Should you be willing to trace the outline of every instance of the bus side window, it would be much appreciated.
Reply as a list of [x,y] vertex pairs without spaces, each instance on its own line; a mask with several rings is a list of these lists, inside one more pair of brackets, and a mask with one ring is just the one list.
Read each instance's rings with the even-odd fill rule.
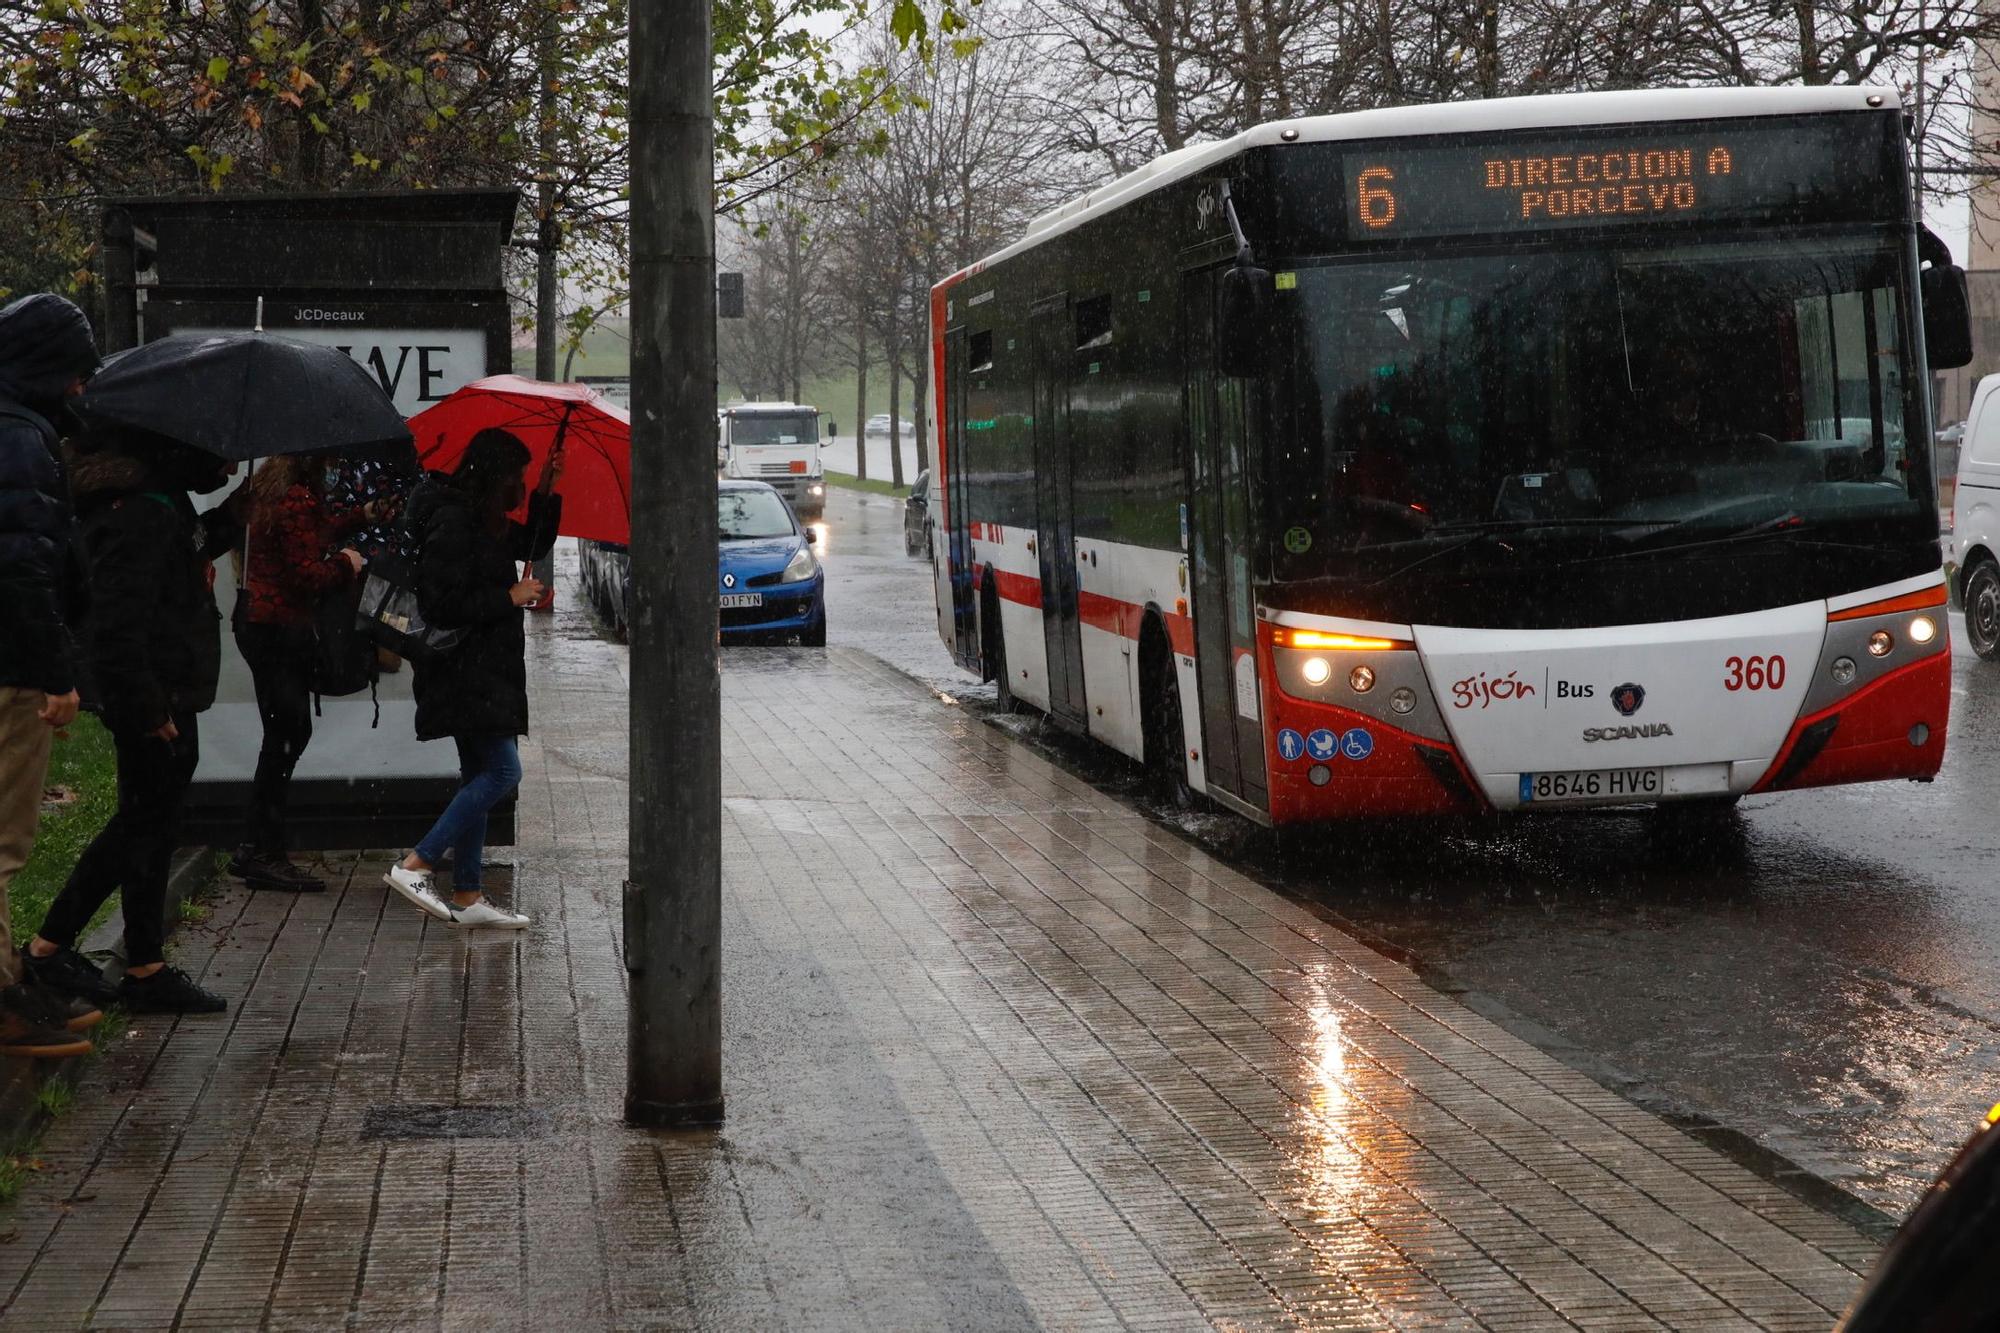
[[1109,345],[1113,340],[1112,303],[1109,294],[1077,300],[1074,308],[1075,330],[1075,347],[1079,350]]

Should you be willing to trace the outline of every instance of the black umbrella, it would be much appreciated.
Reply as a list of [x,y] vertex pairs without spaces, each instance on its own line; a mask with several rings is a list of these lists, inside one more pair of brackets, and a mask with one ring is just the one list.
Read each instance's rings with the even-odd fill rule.
[[298,453],[332,453],[355,459],[408,457],[412,438],[400,413],[373,376],[338,349],[260,332],[171,336],[112,356],[90,381],[76,409],[88,424],[131,427],[178,441],[229,461]]

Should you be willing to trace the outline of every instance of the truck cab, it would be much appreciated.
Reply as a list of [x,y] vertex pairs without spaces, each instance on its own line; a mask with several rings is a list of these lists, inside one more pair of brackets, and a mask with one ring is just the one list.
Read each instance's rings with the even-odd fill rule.
[[729,405],[718,410],[718,464],[723,478],[760,481],[777,489],[802,519],[819,517],[824,511],[825,480],[820,452],[819,412],[814,406],[783,402],[754,402]]

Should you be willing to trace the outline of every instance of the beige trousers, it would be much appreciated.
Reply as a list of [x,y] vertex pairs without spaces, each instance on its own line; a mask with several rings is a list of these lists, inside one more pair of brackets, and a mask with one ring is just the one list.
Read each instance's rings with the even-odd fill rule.
[[20,963],[11,933],[7,891],[15,875],[27,861],[38,827],[43,789],[51,754],[53,730],[38,716],[47,699],[41,690],[0,686],[0,987],[20,981]]

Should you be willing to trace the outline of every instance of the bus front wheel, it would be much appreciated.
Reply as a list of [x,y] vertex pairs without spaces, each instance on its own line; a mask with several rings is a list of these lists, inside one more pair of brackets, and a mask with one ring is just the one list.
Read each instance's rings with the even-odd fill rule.
[[982,594],[980,622],[982,641],[982,656],[996,686],[997,703],[1001,712],[1012,713],[1021,711],[1012,691],[1009,670],[1006,660],[1004,634],[1000,619],[998,594],[990,581]]
[[1986,661],[2000,660],[2000,564],[1989,558],[1980,560],[1966,575],[1962,587],[1965,622],[1968,638],[1975,653]]
[[1145,664],[1142,719],[1145,771],[1155,798],[1177,811],[1192,808],[1193,794],[1188,782],[1181,694],[1171,652],[1166,648],[1164,632],[1148,633],[1148,649],[1141,658]]

